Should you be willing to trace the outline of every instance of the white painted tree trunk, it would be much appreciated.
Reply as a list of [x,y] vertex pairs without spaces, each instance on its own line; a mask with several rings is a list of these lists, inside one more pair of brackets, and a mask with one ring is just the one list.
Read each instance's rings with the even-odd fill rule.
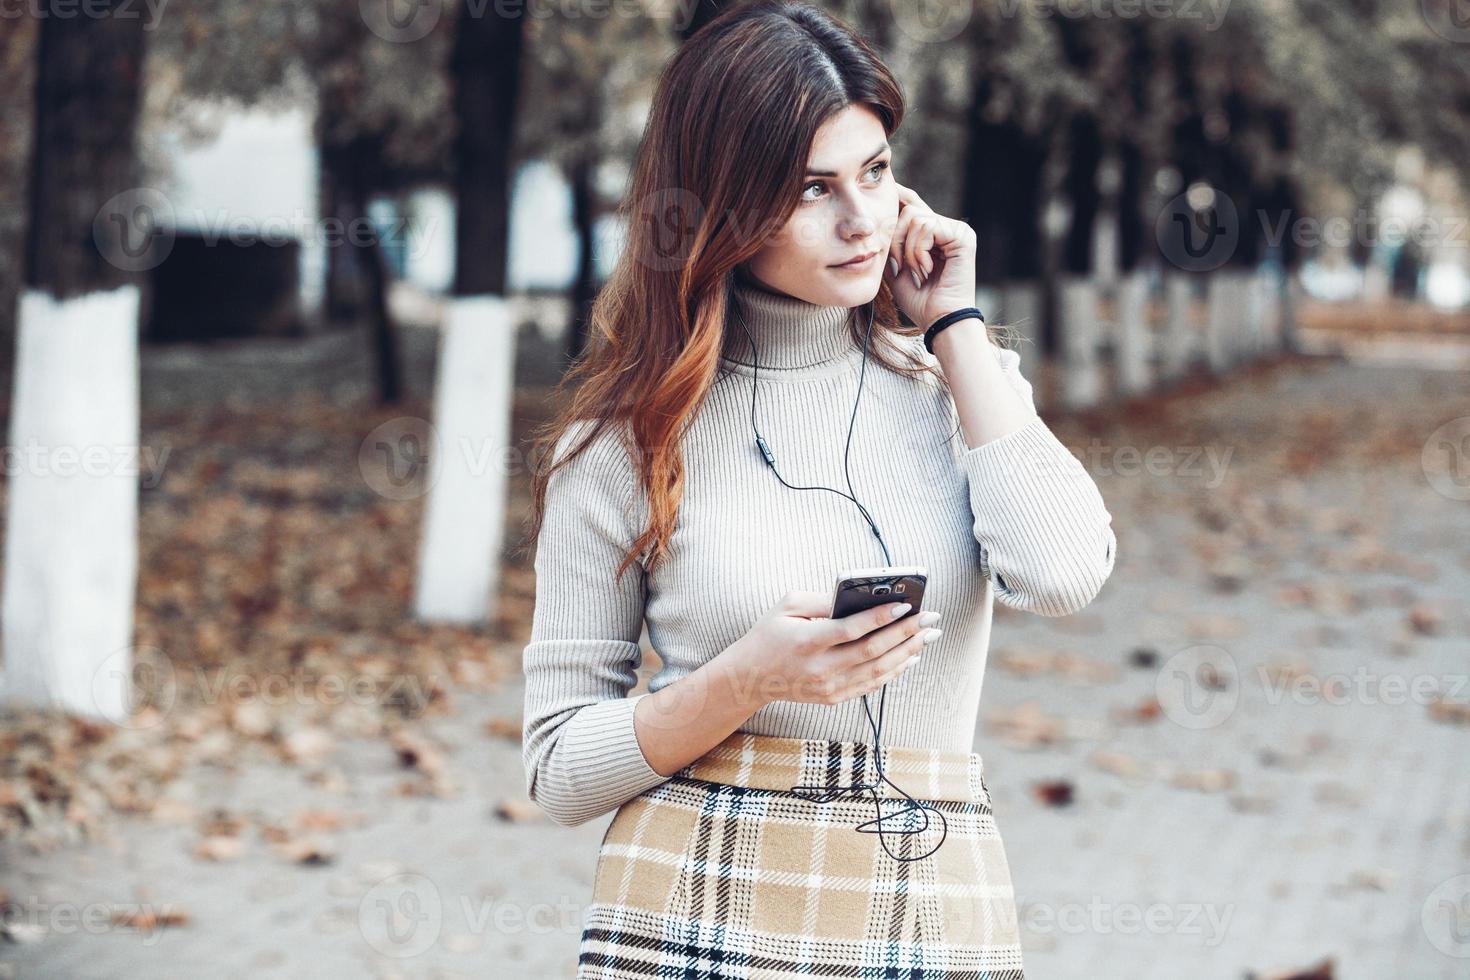
[[1223,373],[1242,361],[1250,351],[1253,328],[1250,322],[1251,318],[1259,315],[1259,310],[1251,301],[1251,281],[1257,273],[1231,268],[1223,268],[1211,273],[1207,285],[1207,299],[1208,313],[1206,333],[1206,355],[1209,368],[1215,373]]
[[1050,393],[1043,382],[1041,347],[1041,303],[1040,284],[1033,280],[1011,280],[1003,283],[999,290],[995,322],[1010,326],[1026,340],[1019,351],[1025,364],[1028,360],[1034,367],[1034,376],[1028,379],[1033,383],[1033,400],[1039,411],[1051,403]]
[[1115,287],[1122,277],[1120,266],[1119,246],[1120,246],[1118,217],[1113,211],[1105,209],[1098,212],[1094,225],[1092,239],[1092,253],[1094,257],[1093,281],[1101,288]]
[[4,700],[123,722],[131,712],[133,617],[136,585],[140,431],[139,427],[138,286],[128,285],[59,301],[45,291],[27,290],[20,298],[11,422],[3,590]]
[[1380,258],[1376,248],[1363,270],[1361,298],[1366,303],[1376,303],[1386,301],[1391,292],[1391,278],[1388,266]]
[[429,459],[429,480],[420,546],[415,605],[416,615],[425,620],[464,623],[484,622],[494,616],[506,512],[508,476],[512,465],[527,465],[510,443],[515,334],[510,303],[501,296],[449,297],[436,377],[433,422],[438,438]]
[[1206,308],[1205,352],[1207,366],[1212,373],[1219,374],[1226,370],[1231,362],[1229,339],[1232,329],[1237,325],[1240,312],[1236,307],[1237,295],[1232,288],[1234,283],[1230,273],[1223,269],[1212,271],[1206,282]]
[[1103,391],[1101,365],[1099,360],[1098,343],[1100,336],[1097,285],[1088,277],[1068,276],[1060,281],[1061,304],[1062,402],[1068,409],[1090,408],[1102,401]]
[[1269,272],[1263,271],[1258,283],[1263,308],[1261,341],[1263,346],[1263,352],[1276,352],[1282,349],[1282,292],[1279,273],[1273,270]]
[[1192,281],[1186,273],[1166,272],[1163,277],[1166,306],[1166,324],[1161,346],[1160,374],[1164,379],[1173,379],[1183,374],[1191,367],[1196,347],[1196,331],[1194,322]]
[[1120,394],[1126,397],[1144,392],[1150,387],[1152,372],[1151,356],[1154,336],[1149,316],[1147,273],[1135,269],[1119,281],[1116,306],[1117,316],[1113,329],[1117,383]]
[[1300,338],[1298,333],[1297,312],[1300,303],[1301,291],[1301,284],[1295,275],[1286,272],[1278,282],[1280,306],[1279,324],[1282,349],[1288,352],[1297,352],[1300,348]]
[[1258,267],[1242,280],[1245,312],[1244,323],[1244,353],[1247,358],[1254,359],[1260,356],[1266,349],[1266,322],[1267,310],[1266,295],[1269,285],[1266,271]]

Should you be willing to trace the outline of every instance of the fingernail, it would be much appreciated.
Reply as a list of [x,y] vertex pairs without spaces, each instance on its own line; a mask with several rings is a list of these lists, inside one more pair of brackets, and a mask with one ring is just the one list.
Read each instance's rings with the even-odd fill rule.
[[903,603],[896,606],[892,609],[892,617],[897,618],[905,614],[912,609],[912,603]]
[[920,626],[932,626],[941,618],[941,614],[937,611],[929,610],[922,613],[917,619]]
[[921,288],[920,280],[916,270],[911,270],[910,276],[916,288]]
[[899,269],[896,257],[890,256],[888,260],[888,266],[890,275],[896,275]]
[[932,643],[939,639],[943,632],[943,629],[931,628],[924,633],[923,642],[926,645]]

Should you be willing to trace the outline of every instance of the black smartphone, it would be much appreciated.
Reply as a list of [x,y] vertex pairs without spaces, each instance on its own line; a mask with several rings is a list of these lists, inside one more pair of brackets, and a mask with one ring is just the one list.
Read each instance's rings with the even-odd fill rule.
[[838,574],[835,585],[832,618],[841,618],[887,602],[910,602],[913,608],[902,618],[920,613],[927,580],[926,568],[922,566],[888,566],[884,567],[844,570]]

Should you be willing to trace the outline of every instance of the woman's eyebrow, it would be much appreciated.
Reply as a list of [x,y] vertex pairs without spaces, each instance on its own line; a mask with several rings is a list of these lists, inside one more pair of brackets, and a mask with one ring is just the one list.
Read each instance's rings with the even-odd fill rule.
[[[864,161],[864,165],[870,162],[890,149],[890,145],[885,142],[876,150],[872,154],[868,159]],[[808,170],[806,176],[834,177],[838,175],[834,171],[812,170]]]

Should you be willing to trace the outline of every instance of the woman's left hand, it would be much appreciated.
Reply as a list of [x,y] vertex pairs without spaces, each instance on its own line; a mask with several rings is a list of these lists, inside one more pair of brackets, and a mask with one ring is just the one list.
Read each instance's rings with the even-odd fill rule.
[[[884,274],[899,308],[912,322],[925,329],[941,316],[954,310],[975,305],[977,239],[974,230],[964,222],[938,215],[911,189],[899,184],[900,209]],[[895,259],[899,265],[897,271],[892,267]],[[912,276],[917,273],[918,285]]]

